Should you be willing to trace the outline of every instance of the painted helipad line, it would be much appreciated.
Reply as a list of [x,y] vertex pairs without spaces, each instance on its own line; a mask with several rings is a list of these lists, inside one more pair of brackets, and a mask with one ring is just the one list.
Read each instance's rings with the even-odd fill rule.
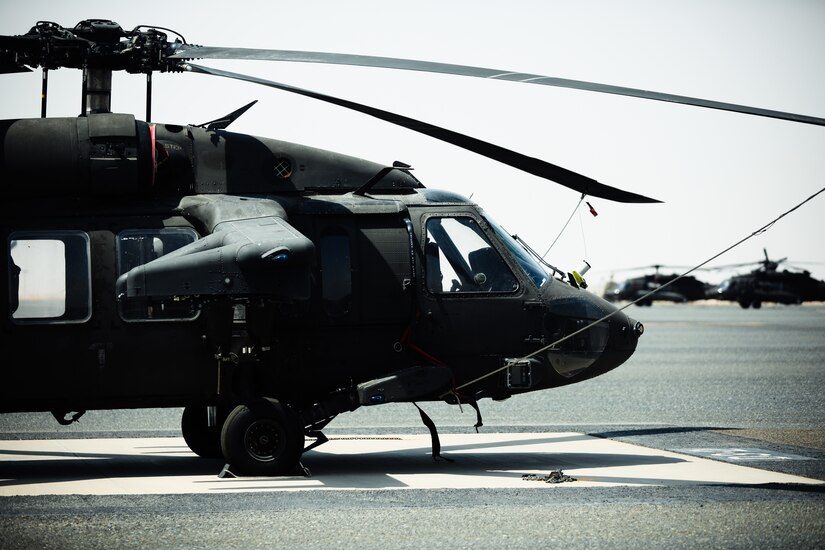
[[693,448],[689,449],[678,449],[677,452],[684,452],[688,454],[706,457],[729,462],[738,463],[772,461],[801,461],[814,460],[813,458],[789,453],[781,453],[769,450],[754,448]]
[[[434,461],[430,455],[430,435],[405,435],[376,437],[338,436],[304,456],[303,464],[313,472],[311,476],[219,478],[222,462],[199,459],[189,451],[182,438],[148,438],[0,441],[0,496],[74,494],[158,494],[345,489],[548,488],[583,486],[788,483],[819,484],[823,481],[638,446],[623,442],[566,432],[562,433],[506,434],[442,434],[442,454],[454,461]],[[523,474],[545,475],[559,469],[577,481],[555,485],[522,479]]]

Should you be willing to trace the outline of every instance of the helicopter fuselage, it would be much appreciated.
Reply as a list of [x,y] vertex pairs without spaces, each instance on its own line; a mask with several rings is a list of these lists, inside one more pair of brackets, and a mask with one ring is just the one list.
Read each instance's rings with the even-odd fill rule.
[[[8,264],[1,277],[4,380],[0,394],[0,411],[79,411],[88,409],[233,405],[258,396],[273,397],[302,412],[327,402],[305,422],[361,406],[396,401],[503,399],[515,394],[577,382],[611,370],[630,357],[643,328],[606,301],[551,275],[475,204],[453,193],[424,188],[403,164],[388,170],[374,163],[300,145],[197,127],[142,123],[127,115],[103,114],[73,119],[38,119],[0,122],[4,147],[0,228]],[[352,397],[335,400],[342,391]]]

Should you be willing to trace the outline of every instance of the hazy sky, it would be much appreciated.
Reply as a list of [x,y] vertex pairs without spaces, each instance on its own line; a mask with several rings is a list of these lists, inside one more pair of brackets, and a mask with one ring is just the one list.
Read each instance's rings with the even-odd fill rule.
[[[613,84],[825,117],[825,2],[817,0],[553,1],[485,1],[163,2],[3,1],[0,5],[0,34],[23,34],[40,19],[70,27],[87,18],[112,19],[129,29],[141,24],[173,28],[194,44],[354,53],[465,64]],[[593,266],[587,279],[596,286],[620,268],[656,264],[696,265],[739,240],[825,186],[825,128],[738,114],[594,93],[471,78],[376,69],[247,61],[202,64],[248,73],[379,107],[487,140],[595,178],[604,183],[666,201],[658,205],[629,205],[588,198],[600,215],[594,218],[583,207],[548,256],[548,261],[566,270],[577,268],[585,258]],[[398,159],[414,166],[416,176],[429,187],[448,189],[471,197],[502,225],[543,252],[555,238],[579,201],[578,193],[413,132],[346,110],[259,86],[194,74],[155,75],[153,121],[197,124],[219,117],[256,98],[260,102],[229,129],[316,146],[388,164]],[[788,263],[820,262],[806,267],[825,280],[825,193],[715,262],[725,264],[760,260],[764,247],[773,258],[788,257]],[[3,75],[0,118],[39,117],[40,71],[26,75]],[[81,107],[79,71],[65,69],[51,72],[49,116],[75,116]],[[144,117],[144,85],[142,76],[115,75],[112,110]],[[716,283],[722,273],[698,275]]]

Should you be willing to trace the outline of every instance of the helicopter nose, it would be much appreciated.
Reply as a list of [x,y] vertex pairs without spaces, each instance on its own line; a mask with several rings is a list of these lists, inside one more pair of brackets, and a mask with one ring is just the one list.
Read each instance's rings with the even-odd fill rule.
[[603,372],[610,370],[625,362],[635,352],[639,339],[644,332],[644,325],[640,322],[626,315],[620,311],[616,311],[608,320],[610,328],[610,336],[603,355],[604,367],[606,368]]
[[617,367],[629,359],[635,351],[639,339],[644,332],[644,324],[627,316],[612,304],[596,296],[589,294],[583,294],[554,301],[549,304],[546,324],[551,341],[563,340],[546,352],[546,359],[557,373],[566,378],[586,379],[609,371]]
[[621,336],[616,342],[620,348],[627,349],[629,344],[631,353],[635,350],[638,340],[644,333],[644,325],[640,322],[625,315],[626,323],[620,323],[618,329]]
[[625,363],[635,352],[639,339],[644,332],[644,325],[638,321],[613,308],[612,315],[607,319],[609,334],[608,340],[598,360],[593,363],[582,376],[583,379],[601,375]]

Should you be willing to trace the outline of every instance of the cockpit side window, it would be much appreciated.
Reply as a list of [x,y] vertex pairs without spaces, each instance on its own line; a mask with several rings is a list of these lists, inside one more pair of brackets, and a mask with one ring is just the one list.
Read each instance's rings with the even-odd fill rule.
[[428,291],[434,293],[514,292],[519,289],[517,279],[474,219],[470,217],[436,217],[428,219],[426,226],[425,259],[426,283]]

